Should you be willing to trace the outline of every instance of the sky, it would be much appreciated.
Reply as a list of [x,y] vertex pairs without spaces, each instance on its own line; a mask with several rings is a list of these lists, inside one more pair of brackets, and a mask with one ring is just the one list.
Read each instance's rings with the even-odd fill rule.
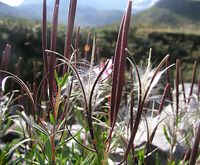
[[2,2],[11,6],[18,6],[25,0],[0,0],[0,2]]
[[[152,6],[158,1],[160,0],[134,0],[133,2],[136,8],[140,9],[145,8],[151,7]],[[25,0],[0,0],[0,2],[6,3],[7,4],[11,6],[18,6]],[[108,0],[100,0],[101,2],[105,1],[105,2]]]

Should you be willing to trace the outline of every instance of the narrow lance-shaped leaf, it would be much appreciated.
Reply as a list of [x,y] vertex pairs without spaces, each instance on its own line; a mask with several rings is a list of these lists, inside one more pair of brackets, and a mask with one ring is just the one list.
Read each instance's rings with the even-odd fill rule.
[[12,147],[6,155],[10,155],[13,151],[14,153],[15,148],[16,149],[23,144],[27,142],[32,141],[32,139],[28,138],[26,139],[25,139],[21,141]]
[[49,136],[49,134],[47,130],[44,130],[46,129],[42,127],[37,124],[33,121],[26,115],[24,111],[21,112],[17,111],[17,113],[26,123],[30,125],[30,127],[34,128],[42,133],[47,136]]
[[88,108],[87,101],[87,99],[86,94],[84,89],[83,84],[80,77],[78,72],[74,65],[70,62],[71,61],[62,55],[54,51],[48,50],[46,50],[46,52],[50,52],[55,54],[64,59],[57,59],[60,61],[65,64],[69,66],[72,71],[74,72],[77,77],[79,84],[80,84],[83,95],[84,101],[86,104],[85,103],[86,110]]
[[8,77],[7,75],[7,77],[3,79],[2,84],[2,90],[5,91],[5,84],[8,79],[11,79],[18,83],[22,89],[26,92],[27,95],[30,100],[33,110],[34,116],[35,121],[36,119],[36,115],[35,117],[36,112],[37,108],[36,110],[36,105],[33,97],[31,92],[27,86],[20,78],[15,75],[12,74],[12,73],[5,71],[0,70],[0,72],[2,72],[9,75]]

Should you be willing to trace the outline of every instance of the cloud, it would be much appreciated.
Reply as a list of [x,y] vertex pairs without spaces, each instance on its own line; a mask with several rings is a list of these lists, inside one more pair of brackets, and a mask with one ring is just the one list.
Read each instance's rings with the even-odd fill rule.
[[0,0],[0,2],[2,2],[10,6],[17,6],[21,4],[24,0]]
[[149,5],[149,7],[151,7],[155,5],[158,1],[161,1],[159,0],[152,0]]
[[136,9],[145,9],[153,6],[159,1],[161,0],[134,0],[133,3]]

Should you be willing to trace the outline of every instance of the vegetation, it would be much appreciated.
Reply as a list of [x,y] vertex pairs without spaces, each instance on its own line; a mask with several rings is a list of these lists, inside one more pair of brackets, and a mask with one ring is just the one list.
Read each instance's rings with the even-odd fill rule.
[[[183,63],[184,68],[187,70],[192,67],[193,61],[200,59],[200,53],[199,55],[200,47],[200,33],[197,31],[192,31],[189,29],[174,29],[165,27],[151,28],[143,26],[131,26],[129,36],[129,43],[128,47],[130,51],[134,53],[134,57],[137,63],[144,62],[149,51],[149,48],[153,48],[152,57],[153,61],[161,60],[166,54],[170,54],[170,62],[173,63],[178,57]],[[13,67],[19,57],[22,57],[22,62],[28,64],[23,67],[27,68],[21,71],[21,76],[30,81],[32,78],[28,71],[32,71],[33,73],[32,61],[37,61],[37,68],[41,69],[42,65],[41,64],[42,58],[41,49],[42,51],[41,42],[41,26],[40,22],[33,22],[24,20],[20,20],[0,19],[0,46],[2,49],[5,45],[5,43],[9,43],[12,47],[12,53],[11,70],[13,70],[12,65]],[[88,33],[96,34],[96,37],[99,43],[99,56],[104,57],[111,58],[114,54],[116,41],[116,37],[118,33],[118,24],[99,28],[93,28],[81,29],[80,34],[79,44],[80,46],[79,50],[82,57],[84,56],[84,46],[87,41]],[[60,25],[58,29],[57,43],[58,43],[56,51],[63,54],[65,30],[64,26]],[[47,32],[48,41],[50,38],[50,24],[48,24]],[[190,78],[190,73],[184,72],[187,82]],[[92,44],[92,40],[90,40],[90,47]],[[75,35],[72,37],[75,38]]]
[[196,14],[198,10],[199,12],[200,7],[200,3],[199,1],[187,0],[181,0],[183,1],[177,0],[170,0],[166,1],[164,0],[160,0],[159,2],[155,4],[156,5],[149,9],[145,11],[137,14],[138,15],[133,16],[133,20],[135,24],[144,24],[156,27],[163,25],[168,25],[166,26],[180,28],[184,26],[184,28],[189,28],[198,29],[198,28],[200,24],[200,16]]
[[[198,60],[198,41],[199,35],[174,33],[141,32],[136,28],[130,28],[132,0],[130,0],[121,22],[119,30],[111,30],[107,27],[100,29],[89,29],[92,33],[95,30],[96,36],[91,33],[80,33],[80,28],[76,30],[74,38],[73,32],[77,0],[70,0],[69,15],[66,31],[62,27],[58,29],[58,22],[59,0],[55,0],[54,12],[52,26],[47,25],[46,0],[43,0],[43,9],[42,26],[28,22],[19,21],[20,26],[16,26],[15,22],[8,20],[1,20],[1,42],[10,42],[6,46],[1,57],[1,63],[0,78],[1,82],[0,109],[0,137],[6,141],[0,148],[0,164],[49,164],[53,165],[58,164],[104,165],[111,164],[179,164],[188,163],[192,165],[199,161],[200,126],[199,119],[200,80],[198,62],[182,56],[183,64],[191,67],[188,63],[193,63],[191,72],[188,76],[191,82],[188,95],[185,89],[185,80],[181,66],[182,62],[174,56],[186,55],[190,49],[194,59]],[[24,67],[21,63],[21,58],[16,64],[14,74],[7,71],[11,57],[11,48],[10,44],[14,45],[12,49],[13,53],[26,52],[23,58],[26,65],[31,68],[33,61],[33,78],[29,82],[23,81],[21,77]],[[164,136],[170,147],[166,157],[162,157],[158,146],[152,151],[153,141],[161,124]],[[142,133],[146,139],[141,146],[136,146],[137,135],[143,122],[145,126]],[[185,147],[184,156],[177,159],[174,154],[176,147],[183,143]],[[8,142],[5,137],[11,132],[18,136]],[[156,124],[151,127],[149,121],[156,120]],[[165,107],[171,106],[170,112],[166,113]],[[102,56],[107,57],[106,61],[98,58]],[[150,46],[151,48],[148,57],[146,55]],[[167,52],[176,54],[170,57]],[[140,64],[147,65],[144,69]],[[31,69],[27,68],[29,76]],[[165,123],[165,118],[171,121]],[[174,67],[174,74],[170,73]],[[19,85],[14,87],[14,82]],[[193,90],[196,85],[198,90]],[[18,46],[23,48],[18,50]],[[152,65],[152,60],[156,62]],[[179,85],[181,84],[181,91]]]

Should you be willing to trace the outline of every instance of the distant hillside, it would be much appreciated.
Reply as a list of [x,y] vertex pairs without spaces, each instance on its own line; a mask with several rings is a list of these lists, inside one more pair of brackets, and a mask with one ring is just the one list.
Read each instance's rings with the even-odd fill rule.
[[[117,10],[98,10],[94,8],[81,6],[82,5],[78,5],[77,10],[75,24],[77,24],[81,26],[101,26],[116,23],[120,21],[123,14],[123,11]],[[20,6],[16,8],[15,7],[11,7],[2,3],[0,3],[0,17],[17,18],[21,18],[39,20],[41,19],[42,11],[42,6],[41,1],[36,1],[34,4],[34,1],[24,1],[27,3],[25,3]],[[60,5],[59,14],[59,22],[62,23],[66,23],[67,19],[68,10],[69,2],[67,1],[62,1]],[[53,9],[53,4],[55,3],[49,3],[52,1],[48,1],[47,12],[48,10],[48,21],[52,21]]]
[[[83,7],[87,7],[96,9],[107,10],[114,10],[112,9],[124,10],[126,8],[127,2],[126,0],[106,0],[108,1],[104,0],[103,2],[100,0],[78,0],[78,5]],[[22,4],[22,6],[25,5],[40,4],[40,5],[42,4],[42,0],[25,0]],[[69,4],[69,0],[60,0],[60,4],[63,5],[64,5],[68,6]],[[48,0],[47,3],[53,5],[55,1],[56,0]],[[148,1],[150,0],[146,0]]]
[[162,0],[156,4],[156,8],[157,7],[169,10],[173,13],[181,16],[185,17],[194,21],[199,21],[200,19],[200,12],[199,14],[200,8],[200,1],[196,0]]
[[12,18],[23,17],[26,16],[22,13],[24,12],[21,12],[17,9],[9,6],[1,2],[0,3],[0,17],[11,17]]
[[144,24],[156,26],[163,25],[174,26],[178,26],[180,27],[184,25],[191,26],[196,26],[200,25],[200,13],[199,15],[200,7],[200,1],[184,0],[161,0],[153,7],[145,11],[140,13],[133,16],[133,23],[136,24]]
[[[199,15],[200,7],[200,0],[159,0],[161,1],[154,0],[150,2],[158,2],[154,6],[144,11],[137,14],[133,15],[132,19],[133,24],[137,25],[138,24],[148,25],[157,27],[162,25],[167,26],[179,27],[186,26],[196,26],[194,27],[200,26],[200,13]],[[120,10],[107,10],[105,4],[103,7],[101,1],[97,0],[79,0],[78,4],[75,22],[76,25],[85,26],[102,26],[116,23],[120,22],[121,18],[124,12]],[[26,0],[22,5],[16,8],[8,6],[0,2],[0,17],[17,18],[24,18],[28,19],[41,20],[42,8],[42,0]],[[67,20],[68,9],[69,5],[69,1],[65,0],[61,1],[60,0],[59,18],[59,22],[65,24]],[[48,21],[52,20],[54,0],[48,0],[47,6],[48,16]],[[106,2],[108,6],[112,5],[114,2],[114,0],[111,0]],[[135,10],[133,2],[133,13],[137,12],[137,7]],[[144,1],[144,5],[149,5],[149,1]],[[116,4],[119,0],[116,0]]]

